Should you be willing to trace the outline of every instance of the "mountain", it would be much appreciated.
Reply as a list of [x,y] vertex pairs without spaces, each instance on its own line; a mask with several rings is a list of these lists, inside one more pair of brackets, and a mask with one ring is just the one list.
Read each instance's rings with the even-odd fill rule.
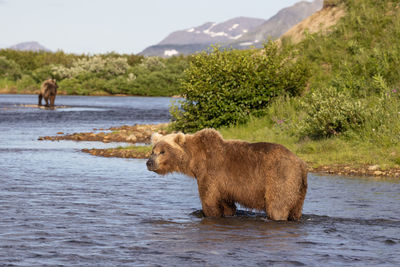
[[235,41],[230,43],[231,46],[235,48],[240,48],[241,45],[246,48],[250,46],[262,47],[262,43],[270,38],[274,39],[278,38],[285,33],[295,25],[297,24],[321,9],[323,6],[323,0],[315,0],[312,2],[308,2],[304,1],[297,3],[290,7],[282,9],[275,15],[269,19],[264,23],[252,31],[249,32],[242,37]]
[[238,17],[221,23],[209,22],[205,23],[202,25],[183,30],[177,31],[170,34],[158,44],[145,49],[141,54],[148,56],[168,56],[178,54],[190,54],[208,48],[211,44],[220,43],[227,43],[233,40],[236,40],[240,38],[249,31],[263,24],[266,20],[254,18],[242,17]]
[[36,52],[41,51],[52,51],[37,42],[24,42],[12,46],[8,48],[10,49],[24,51],[32,51]]
[[172,33],[167,37],[159,43],[159,45],[176,44],[180,45],[195,44],[209,44],[213,42],[224,43],[229,41],[238,39],[244,35],[247,32],[252,29],[256,28],[258,26],[263,24],[266,20],[261,19],[242,17],[238,17],[218,24],[212,22],[208,22],[200,26],[188,29],[181,31],[177,31]]
[[199,26],[173,32],[160,42],[143,50],[140,54],[147,56],[161,56],[166,57],[181,54],[191,54],[206,49],[213,44],[218,44],[224,47],[231,47],[239,49],[245,49],[252,46],[261,47],[263,42],[271,38],[278,38],[293,26],[312,14],[322,8],[323,0],[315,0],[311,2],[302,1],[290,7],[282,9],[275,15],[267,20],[255,18],[241,17],[234,18],[221,23],[209,22],[203,24]]

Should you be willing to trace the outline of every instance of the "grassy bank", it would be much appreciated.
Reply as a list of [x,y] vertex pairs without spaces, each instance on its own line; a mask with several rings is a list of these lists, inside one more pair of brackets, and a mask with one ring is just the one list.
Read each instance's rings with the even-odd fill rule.
[[379,165],[379,169],[400,168],[400,111],[397,99],[383,103],[374,98],[369,99],[366,104],[369,108],[364,118],[365,122],[357,127],[351,128],[342,133],[338,133],[322,138],[311,138],[306,133],[307,109],[301,109],[308,102],[301,98],[294,99],[281,97],[271,104],[267,110],[267,115],[259,118],[252,117],[247,124],[220,128],[224,138],[246,140],[250,142],[272,142],[281,144],[287,147],[309,163],[313,167],[342,165],[357,168],[374,165]]
[[383,170],[394,168],[400,168],[400,146],[382,146],[381,144],[362,140],[357,138],[335,137],[327,139],[317,140],[306,139],[300,140],[288,134],[283,130],[277,130],[276,127],[283,127],[280,125],[272,125],[266,122],[267,118],[253,118],[248,124],[230,128],[224,128],[220,130],[225,139],[235,139],[246,140],[252,142],[270,142],[282,144],[287,147],[308,163],[313,168],[342,166],[356,169],[361,168],[367,168],[374,165],[379,165],[378,169]]

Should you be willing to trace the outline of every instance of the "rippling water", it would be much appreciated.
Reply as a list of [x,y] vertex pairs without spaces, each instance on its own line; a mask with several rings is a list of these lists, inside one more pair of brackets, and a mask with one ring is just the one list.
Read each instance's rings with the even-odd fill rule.
[[105,144],[94,142],[52,141],[37,141],[38,136],[55,135],[59,132],[70,133],[126,124],[164,122],[168,120],[169,98],[108,97],[78,97],[58,96],[55,104],[64,106],[55,110],[47,110],[23,106],[37,103],[37,96],[0,95],[0,265],[33,266],[124,266],[255,266],[259,265],[296,266],[352,265],[367,266],[385,265],[395,266],[400,264],[400,187],[399,180],[309,175],[309,189],[304,208],[304,218],[299,222],[273,222],[266,220],[264,214],[241,209],[236,216],[227,218],[205,218],[201,215],[196,182],[189,178],[174,174],[163,177],[147,171],[144,160],[96,157],[80,152],[81,148],[113,146],[118,144]]

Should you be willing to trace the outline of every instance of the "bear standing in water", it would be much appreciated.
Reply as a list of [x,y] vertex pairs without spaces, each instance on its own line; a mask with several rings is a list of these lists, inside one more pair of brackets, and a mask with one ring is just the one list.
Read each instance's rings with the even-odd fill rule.
[[302,213],[302,208],[307,189],[307,168],[305,163],[290,151],[281,145],[270,143],[251,143],[234,140],[224,140],[216,130],[206,129],[193,134],[184,134],[180,133],[163,136],[157,134],[153,135],[152,141],[154,145],[152,154],[146,164],[148,169],[159,174],[165,174],[173,172],[182,173],[197,179],[199,194],[201,200],[203,213],[207,216],[233,216],[236,212],[236,203],[248,208],[266,211],[268,219],[277,220],[300,220]]
[[[42,99],[43,97],[46,103],[45,107],[54,107],[54,104],[57,92],[58,86],[55,79],[49,79],[45,81],[42,83],[41,88],[38,98],[38,105],[41,106],[42,104]],[[49,99],[50,101],[50,106],[49,103]]]

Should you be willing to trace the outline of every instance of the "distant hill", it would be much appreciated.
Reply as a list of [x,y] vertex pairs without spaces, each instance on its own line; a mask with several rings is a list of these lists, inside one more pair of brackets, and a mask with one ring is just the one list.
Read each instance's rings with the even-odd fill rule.
[[221,23],[209,22],[203,24],[199,26],[173,32],[160,42],[143,50],[140,54],[147,56],[161,56],[166,57],[181,54],[191,54],[206,49],[213,44],[218,44],[224,47],[231,47],[239,49],[245,49],[251,46],[261,47],[264,41],[270,38],[278,38],[289,29],[301,21],[322,8],[323,4],[323,0],[315,0],[311,2],[302,1],[290,7],[281,10],[275,15],[268,20],[256,18],[240,17],[234,18]]
[[263,42],[264,41],[270,38],[275,39],[279,37],[285,33],[295,25],[302,21],[316,12],[320,10],[323,6],[323,0],[315,0],[312,2],[308,2],[304,1],[297,3],[291,7],[285,8],[281,10],[275,15],[269,19],[264,23],[255,29],[249,32],[242,37],[235,41],[230,43],[233,47],[240,48],[240,46],[246,47],[250,46],[261,47]]
[[24,51],[36,51],[34,52],[43,51],[51,51],[51,50],[38,43],[39,42],[24,42],[14,45],[8,48],[10,49]]

